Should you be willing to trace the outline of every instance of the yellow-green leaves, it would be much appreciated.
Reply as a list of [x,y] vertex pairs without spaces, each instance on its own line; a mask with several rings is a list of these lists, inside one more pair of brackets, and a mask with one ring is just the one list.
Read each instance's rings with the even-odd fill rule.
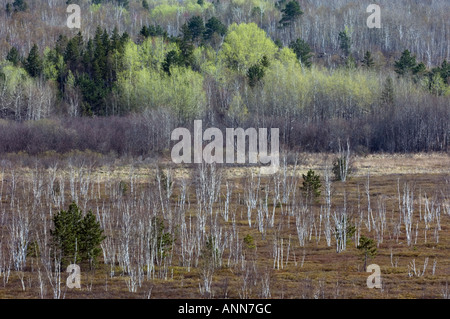
[[233,23],[229,28],[219,55],[222,62],[226,64],[230,68],[235,70],[239,73],[244,75],[251,66],[260,62],[264,55],[266,56],[270,62],[279,48],[274,43],[267,35],[265,31],[261,29],[254,23],[247,24],[243,23],[239,25]]
[[178,50],[177,46],[173,43],[164,42],[162,38],[149,38],[140,46],[130,42],[125,46],[123,63],[124,67],[123,71],[118,74],[117,86],[122,98],[122,103],[127,106],[129,111],[139,111],[148,108],[163,108],[170,109],[182,120],[192,119],[202,113],[206,106],[206,100],[205,93],[203,89],[203,76],[199,73],[194,71],[189,68],[175,66],[171,67],[171,76],[167,75],[162,69],[161,65],[167,53],[172,50]]

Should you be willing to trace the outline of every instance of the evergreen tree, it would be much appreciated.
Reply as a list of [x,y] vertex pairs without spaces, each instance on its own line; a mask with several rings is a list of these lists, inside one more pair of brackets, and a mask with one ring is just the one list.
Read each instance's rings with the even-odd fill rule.
[[364,271],[366,271],[367,263],[367,262],[369,258],[373,258],[377,255],[377,251],[376,244],[374,240],[366,237],[365,236],[361,236],[359,240],[359,245],[357,246],[358,250],[360,250],[363,256],[364,266]]
[[203,36],[205,40],[210,40],[215,33],[221,36],[223,36],[226,34],[227,30],[226,26],[217,18],[215,17],[211,17],[207,22],[205,25],[205,29],[204,34]]
[[13,3],[14,10],[15,12],[26,11],[28,7],[27,3],[23,0],[15,0]]
[[82,215],[76,204],[74,202],[70,204],[68,211],[62,210],[53,217],[53,221],[54,229],[50,230],[54,252],[56,255],[61,257],[61,261],[64,266],[81,261],[81,257],[79,253],[80,249],[80,237],[79,237]]
[[373,68],[374,64],[374,61],[370,52],[371,51],[366,51],[362,62],[365,67],[369,69]]
[[288,2],[283,10],[281,10],[282,14],[282,19],[278,22],[284,27],[289,26],[289,25],[300,17],[303,13],[298,2],[294,0]]
[[317,175],[312,169],[308,170],[307,174],[302,174],[303,180],[303,185],[302,190],[306,193],[309,198],[315,198],[319,197],[321,193],[320,189],[322,186],[319,175]]
[[195,17],[192,17],[183,25],[181,30],[183,34],[183,39],[186,41],[197,41],[201,40],[206,29],[202,17],[198,16],[193,16]]
[[172,50],[168,52],[162,64],[162,68],[164,72],[166,72],[170,77],[171,75],[171,70],[170,70],[172,66],[178,66],[182,65],[183,61],[179,54],[174,50]]
[[40,75],[42,71],[42,61],[39,54],[38,45],[34,44],[25,62],[25,68],[29,75],[33,77],[36,77]]
[[250,87],[252,87],[253,88],[257,83],[261,81],[264,76],[265,71],[263,66],[259,64],[255,64],[248,69],[247,75],[249,82]]
[[12,12],[12,7],[11,3],[7,3],[6,6],[6,10],[5,8],[7,16],[10,16]]
[[347,29],[346,30],[339,32],[338,38],[339,38],[340,49],[342,50],[345,56],[349,56],[351,48],[351,39]]
[[300,60],[301,64],[309,68],[312,64],[310,60],[313,55],[311,53],[312,51],[309,45],[303,40],[299,38],[295,41],[292,41],[289,46],[296,54],[298,59]]
[[83,217],[82,213],[73,201],[67,211],[62,210],[53,217],[53,222],[54,228],[49,231],[52,237],[52,245],[54,254],[61,257],[61,261],[64,266],[73,263],[79,263],[84,261],[88,261],[90,266],[95,266],[97,258],[101,252],[100,245],[105,238],[99,224],[91,210]]
[[102,251],[100,246],[102,241],[107,237],[103,235],[103,231],[100,226],[100,223],[96,219],[95,215],[90,210],[84,217],[80,224],[79,233],[80,241],[79,248],[82,260],[88,261],[91,268],[96,265],[98,257]]
[[439,72],[445,84],[450,84],[450,63],[449,63],[445,60],[444,60],[439,69]]
[[412,73],[415,68],[417,67],[416,58],[415,56],[411,55],[410,51],[409,50],[405,50],[398,61],[395,61],[395,72],[399,74],[400,75],[405,75],[408,73]]
[[18,50],[14,47],[12,47],[8,53],[6,59],[6,60],[11,62],[14,66],[18,66],[21,60],[21,58]]
[[147,0],[143,0],[142,3],[143,8],[147,10],[150,10],[149,5]]

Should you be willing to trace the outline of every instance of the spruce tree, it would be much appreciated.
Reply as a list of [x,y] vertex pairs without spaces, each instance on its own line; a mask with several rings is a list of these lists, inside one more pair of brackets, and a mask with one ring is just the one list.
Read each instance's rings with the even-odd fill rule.
[[38,45],[34,44],[25,62],[25,68],[29,75],[33,77],[36,77],[40,75],[42,71],[43,65],[42,66],[42,61],[39,54]]
[[80,242],[80,249],[81,259],[88,261],[91,268],[96,265],[98,257],[102,251],[100,247],[102,241],[106,238],[103,234],[103,230],[101,229],[100,224],[96,219],[95,215],[90,210],[84,217],[80,224],[79,232]]
[[221,36],[225,35],[227,30],[226,26],[217,18],[216,17],[212,17],[206,22],[205,26],[205,30],[203,36],[205,40],[210,40],[212,37],[214,33],[216,33]]
[[416,58],[415,56],[411,54],[409,50],[405,50],[398,61],[395,61],[395,72],[399,74],[400,75],[405,75],[412,72],[417,66]]
[[21,60],[21,58],[18,50],[14,47],[12,47],[8,53],[6,59],[6,60],[11,62],[14,66],[18,66]]
[[206,31],[205,26],[202,17],[198,16],[193,16],[195,17],[190,18],[188,22],[187,22],[183,25],[181,30],[183,33],[183,39],[186,41],[198,41],[202,40],[204,32]]
[[313,55],[311,53],[312,51],[309,45],[303,40],[299,38],[295,41],[292,41],[289,46],[294,52],[296,54],[298,59],[300,60],[301,64],[309,68],[312,64],[310,60]]
[[362,60],[363,66],[364,66],[369,69],[373,68],[374,64],[375,64],[371,54],[370,51],[366,51],[365,56],[364,54],[363,62]]
[[90,211],[83,217],[81,211],[73,201],[67,211],[62,210],[52,218],[54,227],[50,231],[52,238],[52,243],[53,253],[61,258],[61,262],[63,266],[73,263],[79,263],[88,260],[90,267],[96,266],[97,258],[101,252],[100,244],[106,238],[104,235],[99,223],[96,219],[94,214]]
[[288,2],[283,10],[281,10],[282,14],[282,19],[278,22],[284,27],[289,26],[289,25],[300,17],[303,13],[298,2],[294,0]]
[[366,237],[365,236],[361,236],[359,240],[359,245],[357,246],[358,250],[360,250],[363,256],[364,265],[363,267],[366,272],[367,262],[369,258],[373,258],[377,255],[377,251],[376,244],[374,240]]
[[340,49],[342,50],[345,56],[349,56],[351,48],[351,39],[347,29],[346,30],[339,32],[338,38],[339,38]]
[[248,69],[247,75],[249,82],[250,87],[255,87],[257,83],[259,83],[262,79],[264,77],[265,71],[263,66],[259,64],[255,64]]
[[317,175],[314,171],[310,169],[307,173],[306,175],[302,174],[303,180],[303,185],[302,189],[306,194],[310,198],[315,198],[319,197],[321,193],[320,189],[322,186],[319,175]]
[[53,250],[56,255],[61,257],[61,261],[63,266],[73,263],[77,263],[81,261],[81,257],[79,253],[80,249],[80,237],[79,237],[82,215],[76,204],[74,202],[70,204],[68,211],[62,210],[53,217],[53,221],[54,229],[50,230],[50,233],[52,237],[52,244]]
[[17,12],[22,11],[22,12],[27,10],[28,6],[26,2],[23,0],[15,0],[13,3],[14,11]]
[[143,0],[142,3],[143,8],[147,10],[150,10],[149,5],[147,0]]

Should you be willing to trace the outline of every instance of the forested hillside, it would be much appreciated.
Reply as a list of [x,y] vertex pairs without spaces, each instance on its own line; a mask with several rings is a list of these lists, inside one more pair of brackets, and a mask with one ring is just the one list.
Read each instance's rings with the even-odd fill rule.
[[[168,149],[171,129],[181,125],[190,127],[194,119],[201,119],[215,127],[279,127],[283,148],[311,151],[336,151],[339,140],[349,139],[358,152],[387,152],[448,151],[450,114],[449,108],[450,84],[448,1],[378,1],[381,8],[381,28],[369,28],[366,24],[368,3],[359,1],[341,1],[191,0],[187,1],[153,0],[91,0],[65,1],[45,0],[0,0],[0,112],[1,120],[0,153],[24,151],[35,154],[50,150],[65,152],[75,149],[122,155],[146,155]],[[81,29],[68,29],[66,8],[70,2],[81,6]]]

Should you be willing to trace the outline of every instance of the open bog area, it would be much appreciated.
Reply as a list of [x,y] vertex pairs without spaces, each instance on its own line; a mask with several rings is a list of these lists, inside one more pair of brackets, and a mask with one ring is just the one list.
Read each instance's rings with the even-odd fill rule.
[[[34,165],[28,166],[4,159],[0,171],[0,298],[333,298],[448,298],[450,271],[450,158],[444,153],[405,155],[381,155],[355,156],[351,158],[351,170],[345,181],[336,180],[332,165],[333,154],[308,154],[281,158],[279,171],[272,175],[261,175],[257,167],[230,165],[226,166],[202,164],[181,167],[162,162],[157,165],[136,162],[102,165],[91,162],[54,161],[51,165],[43,165],[37,159]],[[84,216],[91,210],[104,234],[94,263],[92,258],[67,257],[56,248],[55,216],[62,210],[66,212],[73,201]],[[363,268],[372,264],[379,265],[380,287],[369,288],[367,281],[371,273]],[[79,267],[79,287],[70,288],[72,273],[66,271],[72,258]],[[320,186],[312,191],[305,182],[310,168],[318,178]],[[80,255],[87,240],[79,241]],[[361,238],[367,239],[371,244],[362,247]]]

